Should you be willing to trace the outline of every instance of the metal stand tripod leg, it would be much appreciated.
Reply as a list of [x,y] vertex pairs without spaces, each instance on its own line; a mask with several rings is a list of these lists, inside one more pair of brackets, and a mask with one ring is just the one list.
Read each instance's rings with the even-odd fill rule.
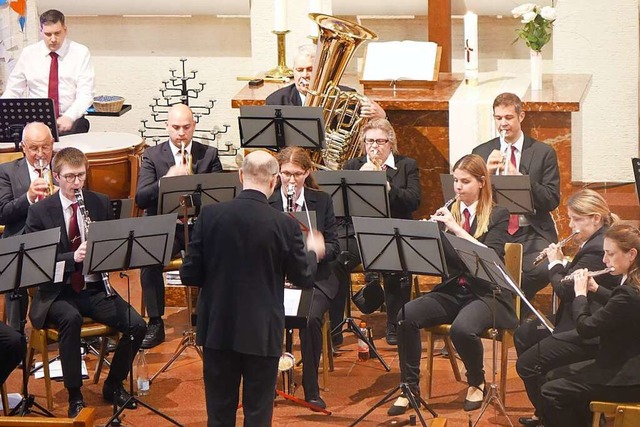
[[[365,342],[368,346],[370,350],[383,366],[388,373],[391,370],[389,365],[383,359],[371,341],[360,330],[352,316],[351,307],[352,283],[350,278],[349,280],[349,293],[346,302],[346,316],[331,332],[331,336],[332,336],[346,332],[351,332],[359,339]],[[345,324],[348,326],[343,330]]]
[[191,347],[195,349],[201,360],[203,360],[203,354],[201,349],[196,345],[196,332],[193,325],[195,323],[193,318],[192,307],[191,288],[187,286],[187,309],[189,314],[190,328],[183,332],[183,337],[177,347],[172,356],[159,371],[154,374],[150,379],[150,384],[154,381],[156,377],[167,370],[173,363],[187,348]]

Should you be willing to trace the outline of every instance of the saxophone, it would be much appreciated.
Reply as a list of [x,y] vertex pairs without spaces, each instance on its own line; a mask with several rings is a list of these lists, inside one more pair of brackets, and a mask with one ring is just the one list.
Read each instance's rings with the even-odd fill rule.
[[[86,209],[82,192],[80,189],[75,189],[74,191],[79,210],[83,218],[83,224],[85,239],[87,238],[88,234],[89,227],[91,220]],[[110,283],[108,273],[102,271],[101,275],[101,279],[105,288],[106,298],[110,298],[115,297],[116,294],[113,290]]]

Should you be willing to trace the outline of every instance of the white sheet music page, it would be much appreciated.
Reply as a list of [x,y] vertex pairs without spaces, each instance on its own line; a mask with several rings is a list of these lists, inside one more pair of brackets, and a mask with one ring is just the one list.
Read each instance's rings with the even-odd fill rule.
[[297,315],[300,302],[302,294],[302,289],[288,288],[284,288],[284,300],[285,316],[295,316]]
[[362,79],[374,81],[387,80],[425,80],[430,81],[434,80],[434,74],[437,55],[437,43],[431,42],[405,40],[403,41],[377,42],[370,42],[367,46],[366,56]]

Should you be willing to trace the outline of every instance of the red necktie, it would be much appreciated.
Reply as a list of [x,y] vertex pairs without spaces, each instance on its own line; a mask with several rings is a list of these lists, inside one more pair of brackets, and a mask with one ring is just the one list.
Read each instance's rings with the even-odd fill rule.
[[[471,229],[470,222],[470,212],[466,207],[463,212],[464,217],[464,221],[462,225],[464,230],[468,233],[469,233]],[[468,284],[468,280],[463,276],[458,277],[458,285],[460,286],[464,286]]]
[[[38,174],[38,178],[43,178],[43,169],[36,169],[36,171]],[[39,195],[35,197],[35,202],[37,202],[43,199],[43,197]]]
[[[519,228],[519,215],[513,214],[509,217],[508,229],[508,233],[511,235],[515,234]],[[516,154],[515,156],[516,148],[514,145],[511,145],[511,153],[510,160],[511,166],[510,170],[515,172],[517,169]]]
[[[73,251],[77,250],[81,243],[81,238],[78,223],[77,216],[78,204],[76,203],[71,204],[72,210],[72,214],[69,222],[68,235],[69,240],[71,245],[71,250]],[[84,287],[84,278],[82,272],[78,272],[74,271],[71,276],[71,285],[73,290],[78,294]]]
[[54,104],[55,116],[59,117],[60,113],[59,104],[59,94],[58,87],[59,83],[58,74],[58,57],[59,55],[55,52],[50,52],[51,60],[49,76],[48,93],[48,97],[52,99]]

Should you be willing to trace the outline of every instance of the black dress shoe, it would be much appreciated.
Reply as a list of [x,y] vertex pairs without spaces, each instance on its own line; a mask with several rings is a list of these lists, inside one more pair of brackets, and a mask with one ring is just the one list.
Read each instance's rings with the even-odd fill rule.
[[146,334],[141,344],[141,349],[149,349],[154,347],[165,341],[165,334],[164,325],[163,321],[155,323],[151,323],[148,325]]
[[472,411],[478,409],[482,406],[484,399],[487,393],[488,388],[487,390],[486,384],[483,389],[483,394],[482,392],[483,398],[480,400],[476,401],[472,401],[465,398],[463,405],[464,412],[465,411]]
[[317,397],[309,399],[305,399],[306,402],[322,409],[326,409],[326,404],[323,399],[319,396],[317,396]]
[[520,417],[518,421],[522,425],[528,427],[543,427],[542,421],[540,419],[529,417]]
[[387,324],[386,337],[386,341],[388,345],[396,345],[398,344],[397,333],[397,326],[394,324]]
[[84,407],[87,407],[87,404],[82,400],[76,400],[78,401],[69,402],[68,413],[68,418],[75,418],[80,412]]
[[103,399],[111,404],[116,403],[118,407],[124,406],[126,404],[126,409],[137,409],[137,402],[128,399],[132,396],[124,389],[124,388],[121,384],[114,388],[105,383],[102,390],[103,394]]

